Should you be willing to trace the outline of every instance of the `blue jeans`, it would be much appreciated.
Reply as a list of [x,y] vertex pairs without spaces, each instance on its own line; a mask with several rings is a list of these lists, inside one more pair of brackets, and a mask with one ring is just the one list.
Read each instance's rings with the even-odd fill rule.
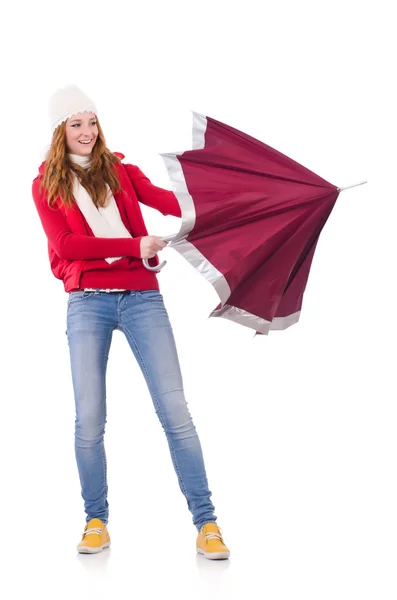
[[123,331],[146,380],[155,410],[166,435],[174,467],[182,493],[185,497],[195,525],[198,531],[205,523],[216,521],[205,469],[201,445],[184,396],[182,377],[172,329],[162,296],[157,290],[132,291],[107,293],[96,291],[76,291],[69,294],[67,313],[67,331],[76,411],[75,428],[75,451],[87,523],[94,516],[108,523],[109,508],[107,497],[107,467],[104,443],[106,416],[106,369],[113,330]]

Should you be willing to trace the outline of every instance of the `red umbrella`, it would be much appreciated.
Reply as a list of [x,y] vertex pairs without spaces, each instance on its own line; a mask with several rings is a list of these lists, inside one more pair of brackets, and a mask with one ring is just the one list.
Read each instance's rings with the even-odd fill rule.
[[[298,163],[258,140],[234,128],[209,117],[193,112],[193,149],[182,153],[163,154],[174,192],[182,209],[182,227],[177,235],[163,238],[213,285],[221,301],[209,316],[226,318],[255,330],[260,334],[268,334],[270,330],[282,330],[297,322],[300,316],[303,296],[318,239],[342,188],[336,187]],[[153,269],[162,268],[164,262]]]

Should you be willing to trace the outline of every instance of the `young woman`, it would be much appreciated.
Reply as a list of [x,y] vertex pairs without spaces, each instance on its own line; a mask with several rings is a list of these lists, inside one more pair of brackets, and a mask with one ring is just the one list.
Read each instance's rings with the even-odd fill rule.
[[50,101],[52,142],[32,186],[33,197],[48,243],[49,258],[53,275],[63,281],[65,291],[69,293],[67,312],[67,332],[76,412],[75,429],[75,452],[87,522],[77,550],[82,553],[97,553],[111,544],[108,529],[107,472],[104,438],[106,418],[106,369],[113,331],[118,330],[123,332],[145,377],[155,410],[166,435],[176,475],[197,529],[196,551],[211,559],[228,558],[230,554],[217,525],[206,474],[200,442],[184,396],[182,378],[172,330],[157,280],[156,272],[147,269],[141,259],[148,259],[151,267],[158,265],[157,252],[167,244],[158,237],[148,235],[138,201],[150,206],[167,215],[181,216],[179,204],[173,193],[153,185],[137,166],[122,163],[123,154],[108,151],[94,103],[77,86],[69,86],[55,92]]

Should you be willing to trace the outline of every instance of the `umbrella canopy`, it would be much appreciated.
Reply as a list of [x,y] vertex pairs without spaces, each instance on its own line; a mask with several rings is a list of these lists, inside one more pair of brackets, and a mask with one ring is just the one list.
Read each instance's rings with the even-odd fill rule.
[[174,191],[182,209],[182,222],[180,231],[168,244],[176,250],[213,285],[221,301],[209,316],[225,318],[253,329],[260,334],[268,334],[270,330],[283,330],[297,322],[300,316],[303,296],[318,239],[341,190],[306,168],[262,142],[224,123],[193,112],[193,149],[185,152],[162,154]]

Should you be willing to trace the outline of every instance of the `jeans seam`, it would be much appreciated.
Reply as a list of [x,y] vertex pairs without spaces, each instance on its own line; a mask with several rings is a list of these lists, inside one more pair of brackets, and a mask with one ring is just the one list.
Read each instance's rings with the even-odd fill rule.
[[[123,328],[130,338],[133,343],[134,347],[141,362],[144,372],[145,378],[148,384],[150,393],[155,400],[158,412],[160,416],[160,420],[164,428],[165,422],[158,399],[157,395],[154,390],[149,374],[146,367],[145,361],[140,353],[134,338],[127,328]],[[180,471],[177,463],[177,459],[172,441],[172,439],[167,437],[169,442],[174,465],[179,481],[181,488],[186,499],[188,499],[187,491],[184,485]]]
[[104,473],[104,488],[105,504],[104,509],[108,514],[108,507],[106,507],[108,490],[107,479],[107,464],[105,446],[105,431],[107,420],[107,399],[106,376],[106,368],[108,360],[110,347],[112,338],[113,330],[110,330],[104,354],[103,369],[103,374],[105,382],[104,385],[105,394],[104,403],[105,412],[104,417],[104,429],[103,436],[102,453],[102,457]]

